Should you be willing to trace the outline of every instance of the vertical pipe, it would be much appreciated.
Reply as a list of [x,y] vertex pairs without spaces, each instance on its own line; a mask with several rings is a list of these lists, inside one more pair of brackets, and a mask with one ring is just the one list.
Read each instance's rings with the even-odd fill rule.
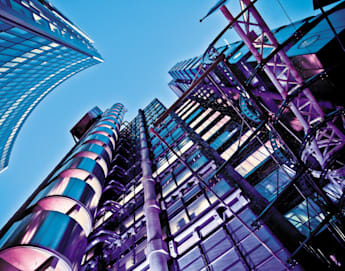
[[147,141],[145,125],[145,117],[143,111],[139,109],[140,129],[140,144],[142,176],[142,180],[144,191],[144,211],[146,219],[147,237],[147,258],[149,262],[150,270],[155,271],[168,271],[168,264],[167,266],[168,254],[162,239],[162,234],[160,220],[159,216],[160,208],[156,200],[155,185],[155,181],[152,176],[151,160],[149,154],[149,149]]

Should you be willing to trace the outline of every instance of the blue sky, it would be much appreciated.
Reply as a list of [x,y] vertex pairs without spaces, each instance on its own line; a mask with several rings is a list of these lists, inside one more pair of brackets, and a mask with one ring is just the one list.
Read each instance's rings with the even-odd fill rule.
[[[200,54],[227,23],[219,11],[201,23],[199,21],[217,1],[195,0],[135,0],[129,1],[101,0],[97,1],[87,0],[55,0],[51,3],[67,17],[87,33],[95,42],[96,47],[104,58],[105,62],[80,73],[69,79],[57,88],[43,100],[29,117],[19,134],[13,149],[8,169],[0,175],[0,226],[1,228],[74,144],[69,131],[82,115],[96,105],[104,110],[116,102],[121,102],[129,109],[125,119],[130,120],[136,115],[139,108],[144,107],[155,97],[159,98],[167,107],[177,98],[168,86],[170,78],[167,72],[177,62]],[[276,1],[268,0],[260,0],[259,7],[270,26],[276,27],[290,22]],[[312,0],[280,0],[292,20],[297,20],[312,14]]]

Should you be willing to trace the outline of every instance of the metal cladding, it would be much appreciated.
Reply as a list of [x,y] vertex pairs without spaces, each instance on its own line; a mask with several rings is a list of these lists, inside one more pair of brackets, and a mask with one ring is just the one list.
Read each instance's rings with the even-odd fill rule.
[[26,205],[19,211],[6,232],[1,236],[0,243],[1,248],[0,255],[0,270],[44,270],[50,267],[55,270],[77,270],[87,246],[87,237],[91,232],[97,205],[101,196],[103,184],[109,170],[110,162],[113,158],[117,140],[124,113],[124,105],[116,104],[103,114],[101,119],[95,123],[59,165]]

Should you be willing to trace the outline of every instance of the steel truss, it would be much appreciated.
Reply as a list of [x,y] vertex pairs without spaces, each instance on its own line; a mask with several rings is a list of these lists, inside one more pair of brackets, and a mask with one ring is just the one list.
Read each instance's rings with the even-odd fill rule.
[[[264,71],[280,94],[283,100],[290,99],[289,107],[302,126],[306,135],[307,135],[313,127],[325,119],[325,115],[322,109],[308,88],[304,88],[296,94],[295,90],[299,89],[303,84],[303,79],[295,68],[282,47],[277,40],[253,4],[256,1],[248,0],[240,0],[239,4],[242,11],[239,15],[234,17],[227,8],[223,5],[220,9],[224,15],[230,22],[235,30],[246,45],[260,66],[260,68]],[[329,120],[324,127],[318,131],[314,132],[313,138],[305,145],[302,151],[302,157],[304,163],[312,156],[316,160],[322,169],[326,168],[328,163],[336,152],[342,149],[345,143],[345,135]],[[255,30],[260,33],[253,38],[253,34]]]

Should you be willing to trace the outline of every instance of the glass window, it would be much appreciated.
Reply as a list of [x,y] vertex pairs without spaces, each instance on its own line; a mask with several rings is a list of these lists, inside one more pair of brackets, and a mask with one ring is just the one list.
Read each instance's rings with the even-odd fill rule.
[[199,185],[195,185],[189,192],[188,191],[184,197],[183,197],[186,202],[194,196],[200,191],[200,189]]
[[124,221],[123,219],[122,225],[126,228],[127,228],[131,225],[132,225],[134,221],[133,216],[134,215],[132,215],[128,216]]
[[273,150],[269,141],[267,141],[264,146],[259,147],[258,149],[245,160],[235,168],[238,172],[240,174],[244,177],[248,176],[251,172],[261,164],[270,156],[270,152],[273,153]]
[[221,156],[224,160],[228,160],[248,137],[253,133],[252,130],[250,130],[245,133],[245,134],[241,136],[241,138],[237,140],[221,154]]
[[280,168],[278,168],[272,172],[269,176],[265,177],[262,181],[255,186],[255,187],[259,193],[265,197],[266,199],[270,201],[276,197],[277,193],[277,185],[279,188],[279,192],[281,192],[284,188],[290,181],[290,179],[294,176],[295,172],[286,166],[282,165],[285,171],[285,172]]
[[14,42],[18,41],[18,38],[16,36],[6,32],[0,32],[0,38],[3,39],[10,41],[14,41]]
[[[183,104],[184,105],[180,107],[180,109],[175,112],[178,112],[179,117],[180,116],[192,106],[193,106],[193,105],[195,102],[196,101],[188,100]],[[181,109],[182,107],[182,110],[179,110]]]
[[[227,193],[227,192],[231,190],[231,186],[223,179],[222,179],[212,187],[212,188],[217,195],[221,197],[222,196]],[[212,203],[216,201],[217,199],[215,195],[210,191],[208,191],[207,194],[208,197],[211,202]]]
[[167,209],[167,212],[169,217],[179,209],[183,207],[183,204],[181,200],[179,199]]
[[33,35],[22,29],[15,27],[14,27],[7,32],[9,32],[18,36],[24,37],[25,38],[29,38],[33,37]]
[[188,124],[203,110],[202,108],[198,108],[194,113],[187,118],[185,122]]
[[217,150],[220,147],[229,139],[238,131],[238,128],[236,128],[231,131],[225,131],[214,140],[210,145],[213,148]]
[[180,269],[183,270],[199,270],[204,267],[204,263],[199,249],[197,248],[199,247],[196,247],[179,259],[178,260],[178,264]]
[[205,111],[196,119],[190,124],[190,127],[193,128],[203,119],[207,116],[205,115],[208,115],[212,110],[213,109],[209,108]]
[[192,172],[188,169],[186,167],[183,171],[176,176],[176,180],[178,185],[179,185],[185,181],[186,179],[192,175]]
[[174,121],[172,121],[167,127],[168,130],[170,131],[178,124]]
[[210,130],[205,133],[202,137],[203,140],[207,140],[211,137],[222,127],[230,120],[230,118],[229,116],[225,116],[215,124]]
[[197,160],[192,162],[190,165],[194,171],[196,171],[201,167],[208,161],[206,157],[202,155],[201,154],[199,158],[197,158]]
[[176,184],[175,183],[171,178],[170,182],[169,182],[163,187],[162,192],[163,197],[165,197],[167,195],[176,188]]
[[306,200],[308,201],[305,200],[293,209],[284,215],[301,233],[302,233],[307,236],[308,236],[309,232],[309,227],[311,231],[316,228],[325,217],[322,213],[320,209],[312,200],[308,199]]
[[195,218],[210,206],[204,195],[203,195],[198,198],[192,203],[187,207],[189,215],[190,215],[191,219],[193,219]]
[[187,215],[183,209],[182,211],[177,214],[177,215],[170,219],[169,218],[169,223],[171,234],[174,234],[179,230],[189,223],[189,220]]
[[233,246],[227,235],[224,231],[223,229],[219,229],[218,231],[213,234],[204,241],[202,242],[202,246],[206,254],[208,261],[211,262],[215,259],[229,250]]
[[184,113],[181,117],[182,120],[185,120],[187,117],[188,116],[200,105],[199,103],[195,103],[195,105],[189,109],[186,113]]
[[214,120],[221,114],[221,113],[217,111],[215,112],[200,126],[195,130],[195,132],[200,134],[204,128],[205,128]]
[[184,133],[182,128],[179,128],[177,129],[173,132],[171,136],[176,140],[177,139]]

